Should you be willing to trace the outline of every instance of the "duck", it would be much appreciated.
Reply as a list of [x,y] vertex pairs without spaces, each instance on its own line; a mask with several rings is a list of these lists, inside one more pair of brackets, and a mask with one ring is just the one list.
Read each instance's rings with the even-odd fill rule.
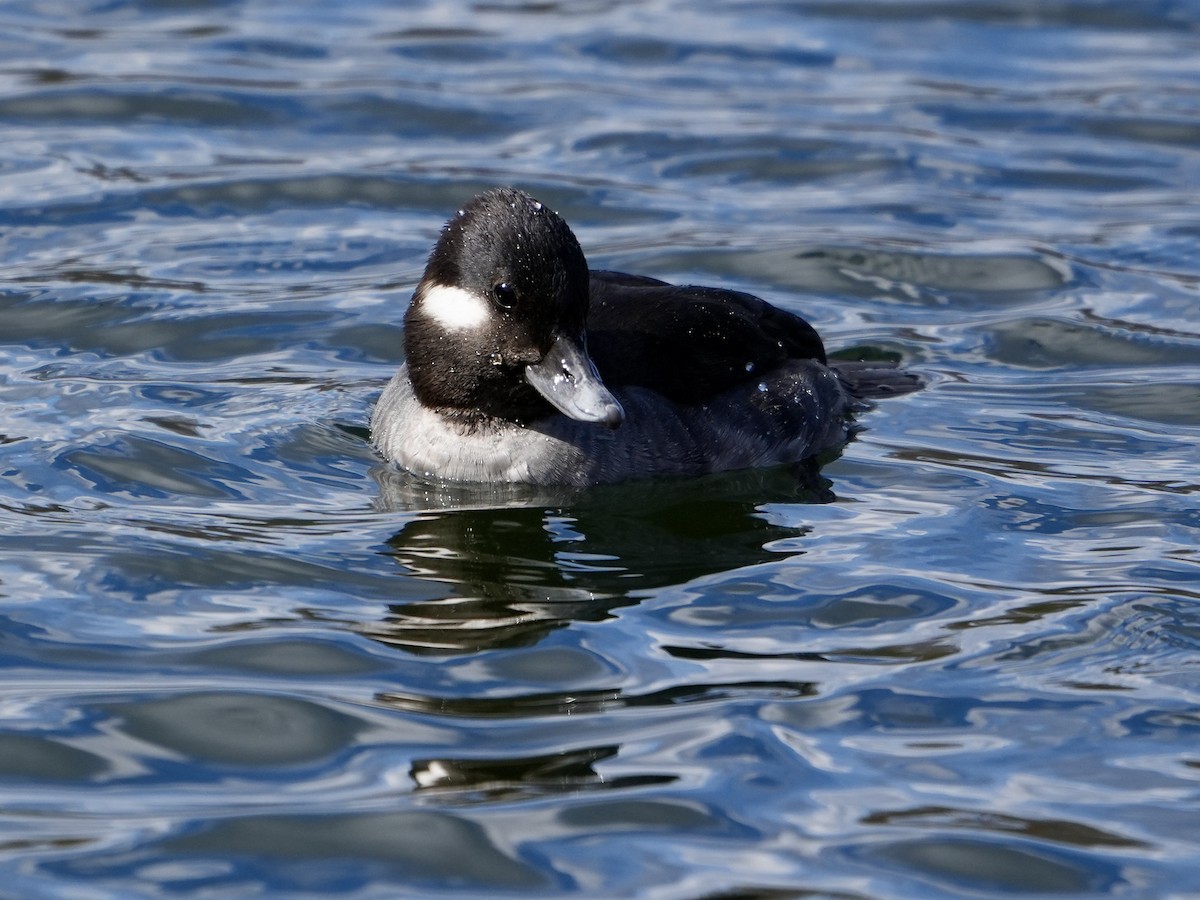
[[404,362],[385,387],[370,416],[372,446],[387,460],[419,478],[438,481],[576,487],[799,463],[845,444],[866,399],[914,390],[914,378],[887,365],[830,363],[818,331],[800,316],[751,294],[723,288],[673,284],[646,276],[592,269],[566,220],[526,192],[506,186],[481,193],[461,208],[443,227],[403,319]]

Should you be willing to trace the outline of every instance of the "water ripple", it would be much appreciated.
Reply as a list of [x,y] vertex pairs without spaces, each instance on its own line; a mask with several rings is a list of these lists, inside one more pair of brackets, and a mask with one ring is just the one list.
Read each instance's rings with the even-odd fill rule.
[[[41,0],[0,10],[0,243],[8,275],[0,293],[0,695],[0,865],[12,896],[122,897],[179,894],[872,897],[1196,893],[1197,663],[1196,439],[1200,434],[1195,189],[1200,93],[1196,18],[1188,4],[876,2],[311,3]],[[518,183],[566,215],[594,265],[755,292],[814,321],[831,349],[905,360],[928,386],[862,415],[856,439],[815,473],[767,471],[584,491],[426,484],[381,464],[366,440],[368,408],[403,357],[403,310],[442,221],[474,193],[499,183]]]

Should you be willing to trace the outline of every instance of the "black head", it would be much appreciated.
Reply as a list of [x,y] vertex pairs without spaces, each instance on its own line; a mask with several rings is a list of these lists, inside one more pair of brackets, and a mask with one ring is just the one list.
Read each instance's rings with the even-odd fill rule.
[[[576,418],[619,425],[619,407],[600,382],[586,354],[585,327],[589,297],[589,274],[586,259],[569,226],[560,216],[520,190],[500,188],[478,195],[447,223],[433,250],[406,317],[405,343],[409,375],[418,398],[427,406],[520,420],[551,414],[551,405]],[[581,406],[559,396],[562,382],[576,395],[575,383],[585,390]]]

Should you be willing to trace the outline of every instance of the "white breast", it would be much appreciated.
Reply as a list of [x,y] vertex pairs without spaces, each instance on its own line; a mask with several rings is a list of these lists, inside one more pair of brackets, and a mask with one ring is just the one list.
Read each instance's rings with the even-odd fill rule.
[[416,475],[455,481],[496,482],[578,486],[665,475],[688,475],[797,461],[846,441],[849,400],[835,373],[813,361],[796,361],[758,382],[741,385],[699,406],[680,406],[645,388],[628,388],[614,392],[626,410],[626,422],[616,429],[574,421],[557,413],[527,425],[492,419],[473,422],[455,419],[423,406],[413,393],[405,365],[385,388],[370,423],[373,443],[384,456]]

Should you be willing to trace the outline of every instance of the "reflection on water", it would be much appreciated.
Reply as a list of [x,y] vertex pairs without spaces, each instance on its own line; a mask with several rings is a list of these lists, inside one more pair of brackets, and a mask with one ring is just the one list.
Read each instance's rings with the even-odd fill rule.
[[353,742],[356,727],[353,721],[322,706],[289,698],[221,693],[197,693],[109,706],[105,711],[119,720],[122,732],[170,751],[214,764],[275,767],[314,762]]
[[72,879],[127,879],[149,871],[176,891],[192,891],[216,883],[233,890],[247,890],[267,879],[281,892],[342,893],[400,880],[416,889],[487,890],[508,891],[549,887],[546,876],[503,852],[484,828],[453,815],[429,810],[332,815],[248,816],[205,823],[192,833],[149,844],[140,849],[110,857],[102,862],[68,861],[50,864],[50,871]]
[[606,777],[596,770],[595,763],[617,756],[618,746],[609,745],[520,758],[503,757],[494,759],[454,759],[440,758],[415,760],[409,774],[420,790],[455,795],[461,803],[514,801],[555,794],[575,794],[590,790],[621,791],[669,783],[677,779],[673,776],[648,774]]
[[[1179,896],[1200,894],[1197,866],[1197,443],[1200,433],[1195,184],[1200,95],[1196,14],[1187,4],[794,2],[496,3],[32,2],[0,7],[0,243],[7,281],[0,285],[0,863],[6,897],[359,896],[951,897],[1025,894]],[[833,351],[869,351],[920,371],[928,389],[862,414],[855,440],[823,465],[578,491],[428,485],[381,465],[364,433],[371,403],[403,357],[403,311],[441,222],[468,197],[502,182],[527,188],[571,221],[593,265],[755,292],[814,321]]]
[[387,508],[412,508],[431,503],[438,511],[415,518],[388,541],[389,552],[412,576],[451,588],[452,594],[393,606],[384,621],[365,625],[362,631],[377,640],[418,653],[458,653],[532,645],[553,630],[575,622],[604,621],[619,607],[635,602],[639,593],[762,561],[764,543],[796,532],[775,526],[754,514],[762,501],[821,502],[831,499],[813,464],[761,472],[740,472],[704,478],[618,486],[587,492],[514,486],[429,485],[391,468],[377,473]]

